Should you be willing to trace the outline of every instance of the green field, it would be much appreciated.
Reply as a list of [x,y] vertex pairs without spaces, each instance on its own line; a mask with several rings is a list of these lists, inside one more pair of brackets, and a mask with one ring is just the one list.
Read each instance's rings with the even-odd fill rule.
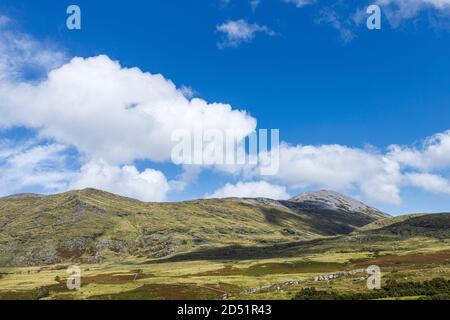
[[[392,279],[400,282],[423,281],[439,278],[450,279],[450,251],[447,242],[438,239],[410,238],[394,243],[375,243],[364,248],[368,251],[355,251],[351,244],[346,248],[342,247],[338,250],[321,252],[328,246],[327,241],[318,244],[316,248],[308,247],[302,255],[300,246],[296,250],[295,257],[258,259],[254,260],[232,260],[220,261],[208,260],[150,263],[145,259],[117,260],[102,264],[82,264],[81,290],[71,291],[66,288],[66,264],[20,268],[0,268],[0,299],[292,299],[304,288],[315,288],[319,290],[330,290],[348,294],[353,293],[368,293],[366,286],[366,274],[362,273],[342,277],[329,281],[317,282],[313,280],[316,275],[339,271],[356,270],[375,264],[381,267],[383,284]],[[403,253],[399,254],[398,248],[403,248]],[[342,238],[328,241],[343,241]]]
[[[95,191],[76,193],[34,199],[30,198],[0,199],[0,299],[285,299],[324,298],[399,299],[450,298],[447,287],[438,281],[450,281],[450,214],[417,215],[364,221],[364,217],[351,217],[355,222],[351,223],[348,216],[336,214],[323,218],[326,213],[296,212],[274,204],[256,205],[234,199],[201,201],[173,204],[147,204]],[[376,296],[366,286],[368,275],[364,272],[348,272],[363,269],[375,264],[381,268],[383,293]],[[81,289],[69,290],[66,285],[68,265],[79,265],[81,269]],[[315,276],[340,272],[336,278],[328,281],[315,281]]]

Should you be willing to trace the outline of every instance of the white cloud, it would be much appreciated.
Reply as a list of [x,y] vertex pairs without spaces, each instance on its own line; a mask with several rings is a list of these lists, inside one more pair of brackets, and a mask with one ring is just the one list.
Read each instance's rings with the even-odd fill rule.
[[0,80],[17,80],[22,73],[33,73],[37,76],[44,75],[50,70],[63,64],[66,58],[63,52],[56,49],[54,45],[50,43],[42,43],[23,33],[13,30],[11,26],[12,22],[8,17],[0,15]]
[[188,101],[181,90],[177,89],[173,83],[162,76],[143,72],[136,68],[129,69],[121,67],[118,62],[113,61],[105,55],[91,58],[74,58],[70,63],[50,72],[47,79],[37,84],[23,82],[19,84],[0,82],[0,125],[7,126],[20,125],[38,129],[41,136],[51,138],[65,144],[72,145],[89,158],[102,159],[111,164],[126,164],[138,159],[147,159],[155,161],[169,160],[172,147],[171,134],[176,130],[185,130],[192,132],[196,129],[230,130],[242,139],[256,128],[256,120],[248,115],[245,111],[233,110],[230,105],[218,103],[210,104],[198,97]]
[[290,146],[282,144],[280,150],[280,170],[272,179],[295,189],[310,187],[329,188],[340,191],[360,193],[362,197],[383,202],[399,204],[401,202],[399,184],[401,180],[400,168],[396,162],[374,151],[348,147],[340,145],[306,146]]
[[32,189],[38,189],[48,193],[58,192],[66,190],[69,181],[72,175],[71,171],[66,169],[66,154],[67,148],[59,144],[46,144],[38,145],[31,142],[27,142],[17,145],[9,141],[0,144],[0,195],[6,195],[26,191]]
[[[192,132],[203,129],[230,130],[237,133],[241,140],[256,128],[256,120],[244,111],[236,110],[229,105],[221,103],[210,103],[198,98],[190,99],[190,90],[179,88],[161,75],[146,73],[136,68],[125,68],[105,55],[89,58],[76,58],[55,69],[54,63],[61,64],[65,57],[61,53],[51,50],[28,36],[5,30],[0,24],[0,74],[0,127],[23,126],[37,131],[36,141],[13,145],[0,144],[0,193],[5,194],[37,187],[46,192],[55,192],[73,188],[95,187],[148,201],[162,201],[169,189],[182,190],[197,177],[201,168],[188,168],[178,181],[168,181],[162,172],[150,169],[139,172],[133,164],[135,160],[169,161],[172,148],[171,133],[175,130],[186,130]],[[450,131],[431,136],[421,147],[391,146],[386,152],[337,145],[307,146],[282,144],[280,152],[280,171],[269,180],[275,184],[265,181],[228,184],[214,193],[214,197],[235,196],[285,198],[289,197],[285,186],[292,189],[310,187],[330,188],[355,194],[368,199],[389,203],[401,203],[401,187],[412,186],[428,191],[448,194],[449,183],[442,171],[450,170]],[[237,24],[222,25],[228,41],[237,44],[251,40],[256,32],[272,33],[266,26],[250,25],[240,19]],[[257,177],[248,166],[222,167],[215,165],[215,169],[243,175],[245,180]],[[43,80],[23,81],[21,76],[29,67],[45,71],[52,70]],[[72,167],[68,170],[67,149],[73,146],[77,150],[76,161],[81,164],[81,170]],[[42,144],[43,139],[51,142]]]
[[421,170],[436,170],[450,168],[450,131],[445,131],[447,132],[436,134],[431,137],[426,139],[420,148],[413,148],[406,146],[402,146],[394,145],[390,146],[389,157],[403,165],[406,166]]
[[251,24],[242,19],[234,21],[231,20],[227,22],[217,26],[217,31],[224,33],[224,39],[219,43],[219,47],[235,47],[239,45],[243,42],[249,42],[254,39],[256,33],[263,33],[272,36],[276,33],[270,29],[266,26],[262,26],[255,23]]
[[355,38],[358,27],[365,27],[368,14],[365,12],[368,6],[374,4],[379,5],[382,9],[382,13],[383,19],[386,19],[393,28],[397,28],[404,21],[415,18],[423,11],[428,10],[430,23],[438,27],[447,24],[440,22],[450,17],[450,0],[406,0],[342,1],[338,0],[332,1],[298,0],[282,0],[284,3],[293,4],[300,8],[315,3],[320,5],[315,22],[320,24],[324,23],[328,24],[339,32],[340,38],[345,42],[350,42]]
[[169,189],[169,184],[162,172],[150,169],[140,172],[133,166],[112,166],[101,160],[93,160],[83,165],[80,170],[71,167],[76,166],[77,159],[70,156],[67,146],[55,143],[46,144],[41,141],[14,141],[3,141],[0,145],[0,196],[34,190],[45,193],[56,193],[72,189],[97,188],[118,194],[135,198],[146,201],[163,201]]
[[450,13],[450,0],[377,0],[375,3],[383,7],[383,13],[387,18],[393,27],[397,27],[403,20],[412,18],[416,16],[420,11],[428,9],[435,10],[441,12],[445,12]]
[[405,183],[408,185],[418,187],[426,191],[430,192],[450,195],[450,182],[446,179],[441,176],[425,173],[409,173],[405,175]]
[[227,184],[221,188],[217,190],[211,195],[205,196],[208,198],[218,198],[241,197],[255,198],[257,197],[268,198],[278,200],[287,199],[291,197],[287,192],[285,186],[274,185],[269,183],[265,181],[260,181],[258,182],[239,182],[236,184]]
[[163,173],[159,171],[151,169],[147,169],[140,173],[134,166],[112,166],[101,160],[96,160],[88,163],[83,166],[78,174],[74,178],[70,185],[70,189],[95,188],[130,197],[146,201],[163,201],[169,189],[169,185]]
[[183,166],[183,170],[181,174],[177,176],[174,180],[169,181],[171,191],[172,190],[181,191],[183,191],[190,185],[196,182],[199,176],[203,169],[203,167],[202,166],[194,165],[190,165],[186,166]]
[[450,8],[450,0],[377,0],[376,3],[383,6],[394,5],[401,9],[406,11],[404,12],[413,12],[423,8],[433,8],[441,10]]
[[[411,17],[415,15],[421,10],[429,8],[434,9],[441,10],[445,10],[450,9],[450,0],[375,0],[375,4],[388,8],[397,10],[397,14],[405,18]],[[321,1],[311,0],[281,0],[284,2],[289,4],[293,4],[298,7],[302,7]],[[367,5],[374,3],[368,0]],[[339,4],[339,1],[334,2]]]
[[[188,90],[184,87],[178,89],[171,81],[158,74],[145,73],[136,68],[122,68],[119,63],[104,55],[90,58],[75,58],[66,64],[60,65],[64,55],[56,51],[49,51],[47,47],[27,35],[0,28],[0,95],[0,129],[22,126],[37,131],[37,141],[47,139],[59,146],[74,146],[77,152],[77,160],[82,166],[80,172],[56,169],[54,178],[47,170],[47,176],[34,175],[34,183],[44,189],[61,190],[66,188],[99,187],[123,195],[133,196],[143,200],[158,201],[164,199],[170,186],[162,172],[149,169],[140,172],[132,165],[135,160],[168,161],[172,148],[171,133],[176,130],[198,131],[212,129],[234,132],[240,141],[256,128],[256,120],[243,111],[233,109],[230,105],[219,103],[210,103],[198,98],[191,99],[192,90]],[[24,181],[23,188],[30,184],[26,176],[20,175],[20,170],[10,170],[2,172],[19,181]],[[27,76],[28,66],[44,72],[51,71],[43,77],[30,81]],[[4,182],[2,193],[13,193],[16,189]],[[55,158],[64,159],[64,152]],[[40,162],[33,162],[38,170]],[[190,179],[184,177],[183,185]],[[8,152],[3,150],[0,154]]]
[[450,130],[425,139],[420,148],[394,145],[390,146],[383,152],[369,148],[364,149],[347,147],[342,145],[326,145],[318,146],[304,145],[290,146],[282,143],[280,150],[280,169],[278,173],[269,179],[292,189],[313,188],[327,188],[352,194],[360,198],[381,203],[398,204],[402,203],[401,192],[402,188],[407,187],[419,188],[427,192],[450,194],[450,182],[444,174],[450,170]]

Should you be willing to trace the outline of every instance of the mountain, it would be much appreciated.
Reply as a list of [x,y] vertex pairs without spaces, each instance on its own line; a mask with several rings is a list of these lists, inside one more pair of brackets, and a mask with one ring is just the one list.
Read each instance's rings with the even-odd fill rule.
[[353,234],[361,236],[374,237],[397,237],[401,238],[424,237],[430,237],[438,239],[450,239],[450,213],[436,213],[434,214],[416,214],[400,216],[376,221],[356,230]]
[[[321,296],[351,299],[392,298],[448,298],[447,282],[443,283],[450,273],[450,213],[434,214],[420,214],[397,217],[385,217],[376,210],[334,192],[332,197],[322,191],[299,196],[286,201],[257,198],[210,199],[173,203],[146,203],[93,189],[87,189],[48,196],[27,194],[0,199],[0,300],[23,299],[188,299],[289,299],[317,292]],[[385,289],[382,296],[373,296],[367,289],[365,268],[376,265],[382,269],[382,284],[395,284],[395,291]],[[73,291],[67,288],[67,267],[73,264],[79,265],[82,272],[81,289]]]
[[291,202],[294,202],[303,207],[308,208],[313,210],[318,209],[323,209],[332,210],[350,213],[362,213],[368,216],[379,219],[388,217],[390,216],[359,201],[346,196],[337,192],[326,190],[322,190],[320,191],[304,193],[290,199]]
[[348,234],[363,226],[385,217],[381,212],[338,194],[325,197],[322,192],[297,197],[289,201],[278,201],[267,199],[217,199],[199,200],[176,203],[146,203],[94,189],[87,189],[48,196],[28,195],[0,198],[0,266],[24,266],[53,264],[68,261],[79,261],[87,263],[97,263],[116,257],[136,257],[156,259],[199,250],[237,245],[260,247]]

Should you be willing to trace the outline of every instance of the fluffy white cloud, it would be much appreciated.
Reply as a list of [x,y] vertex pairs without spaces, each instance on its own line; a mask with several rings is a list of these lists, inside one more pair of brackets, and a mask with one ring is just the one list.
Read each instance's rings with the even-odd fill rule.
[[450,130],[425,139],[421,147],[413,147],[394,145],[389,146],[385,152],[369,148],[364,149],[347,147],[342,145],[329,145],[315,146],[301,145],[293,146],[282,144],[280,150],[280,168],[277,174],[268,179],[287,186],[292,189],[313,188],[328,188],[349,193],[364,199],[384,203],[401,204],[401,190],[405,187],[416,187],[428,192],[450,194],[450,182],[446,176],[450,168]]
[[409,173],[405,175],[405,184],[417,187],[429,192],[445,194],[450,195],[450,182],[446,179],[441,176],[425,173]]
[[272,36],[276,33],[270,29],[266,26],[259,25],[255,23],[251,24],[242,19],[234,21],[231,20],[227,22],[217,26],[217,31],[224,33],[224,39],[219,43],[219,47],[233,47],[237,46],[243,42],[250,42],[254,38],[256,33],[263,33]]
[[[219,103],[210,103],[192,96],[193,91],[183,87],[179,88],[161,75],[146,73],[136,68],[122,68],[119,63],[104,55],[90,58],[75,58],[64,64],[65,56],[28,36],[5,28],[0,28],[0,129],[22,126],[37,131],[36,141],[48,140],[63,148],[72,147],[76,148],[77,160],[82,165],[80,173],[70,170],[58,171],[54,179],[58,185],[49,181],[51,174],[35,176],[34,183],[43,189],[62,190],[66,188],[96,187],[145,200],[158,201],[164,199],[169,187],[166,178],[161,172],[149,169],[139,173],[131,164],[137,160],[166,161],[170,159],[173,143],[171,135],[174,131],[183,130],[191,133],[210,129],[232,132],[240,141],[256,128],[256,120],[243,111],[233,110],[230,105]],[[20,174],[21,170],[8,169],[2,172],[13,180],[24,181],[23,186],[30,185],[30,179]],[[42,71],[46,75],[29,81],[29,71]],[[13,188],[4,180],[5,193],[13,193],[21,187]],[[1,25],[8,26],[10,21],[2,16]],[[38,171],[40,162],[35,162]],[[58,158],[65,158],[63,153]]]
[[296,189],[308,187],[329,188],[336,190],[350,192],[356,191],[361,193],[363,197],[390,203],[401,203],[399,184],[402,178],[399,165],[385,156],[369,149],[350,148],[342,145],[304,146],[290,146],[283,143],[280,150],[280,168],[278,173],[271,178]]
[[16,141],[4,141],[0,143],[0,196],[8,195],[33,190],[40,193],[55,193],[73,189],[96,188],[146,201],[163,201],[169,189],[169,184],[162,172],[150,169],[140,172],[133,166],[112,166],[101,160],[93,160],[83,165],[80,170],[73,168],[78,160],[74,154],[73,157],[66,146],[55,143],[46,144],[41,141],[32,141]]
[[[169,189],[182,190],[195,179],[203,167],[187,167],[179,181],[168,181],[162,172],[150,169],[140,172],[132,164],[137,160],[168,161],[170,157],[173,145],[171,134],[179,129],[193,132],[205,130],[232,131],[241,140],[256,128],[256,120],[243,111],[233,109],[229,104],[210,103],[198,98],[190,99],[192,92],[185,87],[179,88],[162,76],[143,72],[136,68],[125,68],[105,55],[89,58],[75,58],[63,65],[64,55],[48,48],[28,36],[6,30],[9,20],[0,17],[0,127],[23,126],[37,131],[36,141],[12,145],[0,142],[0,195],[38,187],[47,192],[55,192],[73,188],[95,187],[148,201],[162,201]],[[389,203],[401,203],[401,187],[412,186],[428,191],[449,194],[450,184],[444,173],[450,169],[450,131],[432,136],[420,147],[390,146],[386,152],[337,145],[307,146],[282,144],[280,151],[280,171],[269,179],[275,185],[265,181],[228,184],[213,193],[213,197],[241,196],[254,197],[289,198],[285,186],[294,189],[308,187],[328,188],[352,193],[368,199]],[[226,35],[226,40],[237,43],[251,40],[256,32],[273,33],[267,28],[240,20],[219,26]],[[257,177],[251,166],[213,166],[217,169],[236,175],[242,174],[244,180]],[[24,81],[18,76],[30,68],[42,71],[53,70],[42,80]],[[71,159],[69,167],[67,149],[73,146],[76,150],[76,159]],[[445,8],[447,3],[436,4],[436,8]],[[74,162],[82,168],[74,168]]]
[[218,103],[209,104],[204,100],[196,98],[189,101],[173,83],[162,76],[143,72],[136,68],[129,69],[121,67],[118,62],[113,61],[105,55],[91,58],[74,58],[70,63],[50,72],[47,79],[37,84],[29,83],[0,83],[0,125],[8,126],[19,125],[38,129],[41,136],[54,139],[62,143],[75,146],[80,152],[94,159],[102,159],[112,164],[123,164],[138,159],[149,159],[155,161],[169,160],[173,143],[170,138],[173,131],[183,129],[188,131],[213,129],[235,131],[237,136],[242,139],[256,128],[256,120],[243,111],[233,110],[230,105]]
[[169,184],[162,172],[151,169],[147,169],[140,173],[134,166],[112,166],[101,160],[96,160],[85,164],[71,182],[70,189],[81,189],[91,187],[134,198],[146,201],[163,201],[169,189]]
[[258,197],[274,199],[278,200],[287,199],[291,197],[287,192],[285,186],[275,185],[271,184],[265,181],[259,181],[257,182],[239,182],[236,184],[227,184],[221,188],[217,190],[211,195],[205,196],[208,198],[217,198],[240,197],[244,197],[253,198]]
[[447,132],[437,134],[425,140],[421,148],[410,148],[412,147],[394,145],[390,146],[389,157],[403,165],[417,169],[424,170],[436,170],[450,168],[450,131],[445,131]]

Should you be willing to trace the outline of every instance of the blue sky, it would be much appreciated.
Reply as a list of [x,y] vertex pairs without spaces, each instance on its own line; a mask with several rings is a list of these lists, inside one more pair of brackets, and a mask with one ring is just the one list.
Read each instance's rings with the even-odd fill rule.
[[[366,29],[364,12],[369,2],[359,1],[312,1],[308,4],[301,1],[263,0],[254,8],[249,1],[129,1],[125,2],[99,1],[75,1],[82,11],[82,30],[66,29],[66,9],[70,2],[5,0],[0,3],[0,14],[6,22],[0,25],[4,47],[0,47],[1,61],[10,68],[14,57],[14,76],[5,68],[2,80],[9,93],[13,91],[43,104],[30,107],[25,100],[0,97],[0,127],[0,164],[3,168],[1,194],[31,191],[49,193],[91,185],[146,200],[171,201],[202,197],[206,195],[226,196],[238,192],[248,196],[259,189],[263,196],[274,193],[281,198],[308,190],[332,187],[392,213],[427,211],[446,211],[450,208],[449,149],[450,54],[450,1],[414,0],[405,6],[402,1],[385,1],[382,10],[382,30]],[[39,90],[23,91],[23,83],[36,87],[46,81],[48,71],[69,64],[72,57],[94,58],[100,55],[109,57],[95,64],[95,68],[113,68],[110,62],[118,61],[122,69],[137,67],[143,72],[160,74],[180,88],[184,86],[192,89],[196,96],[209,103],[230,104],[233,110],[245,110],[248,115],[240,114],[243,125],[251,127],[249,117],[256,120],[258,128],[279,128],[285,154],[284,171],[278,176],[270,178],[208,168],[188,168],[175,165],[156,152],[147,158],[138,150],[132,150],[127,157],[110,157],[109,151],[97,152],[87,140],[98,139],[98,145],[108,148],[102,137],[110,128],[92,118],[91,135],[78,142],[75,128],[87,132],[77,121],[57,123],[54,117],[43,117],[46,101]],[[43,51],[56,65],[40,59],[17,59],[17,51],[7,47],[14,37],[32,42],[32,53],[20,47],[19,56]],[[247,37],[228,38],[227,28],[240,21],[239,26],[249,28]],[[86,69],[79,63],[55,80]],[[21,168],[19,159],[34,155],[37,150],[43,158],[22,160],[26,168]],[[126,145],[139,143],[130,131]],[[76,113],[77,104],[69,102],[64,108],[76,108],[69,112]],[[100,173],[105,181],[99,184],[93,172]],[[148,168],[151,184],[142,174]],[[190,179],[180,177],[185,170],[189,172]],[[148,145],[151,151],[164,146]],[[17,172],[28,172],[28,178],[20,176]],[[73,124],[70,134],[63,130]],[[25,110],[11,115],[18,107]],[[396,144],[396,151],[387,149]],[[310,163],[319,164],[311,169]]]

